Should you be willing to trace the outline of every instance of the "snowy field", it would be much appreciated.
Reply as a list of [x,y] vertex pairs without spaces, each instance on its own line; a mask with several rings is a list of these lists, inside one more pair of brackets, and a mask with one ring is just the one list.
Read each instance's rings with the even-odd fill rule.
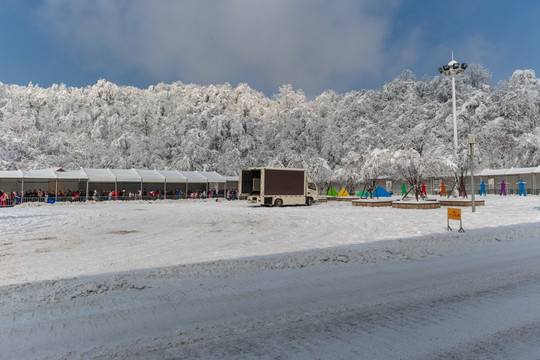
[[[0,209],[0,359],[55,359],[60,358],[201,359],[216,358],[311,359],[368,358],[401,359],[540,358],[540,197],[486,197],[486,206],[462,209],[464,233],[446,232],[446,208],[427,210],[353,207],[349,202],[332,202],[306,207],[261,208],[242,201],[172,201],[29,205]],[[459,229],[459,222],[451,221],[452,228]]]

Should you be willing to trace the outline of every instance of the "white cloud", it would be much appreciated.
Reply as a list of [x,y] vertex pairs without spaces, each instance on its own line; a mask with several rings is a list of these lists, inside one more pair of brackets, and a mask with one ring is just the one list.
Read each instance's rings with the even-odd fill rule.
[[203,84],[230,82],[246,82],[256,89],[277,92],[278,86],[289,83],[309,94],[315,94],[330,88],[340,91],[364,79],[370,79],[380,74],[385,62],[385,42],[391,27],[391,9],[397,0],[385,0],[386,7],[379,2],[374,6],[370,0],[327,1],[323,0],[209,0],[187,1],[166,0],[152,1],[114,1],[102,0],[90,1],[50,0],[40,10],[40,16],[51,35],[66,43],[86,61],[107,71],[114,67],[143,72],[158,81],[171,81],[178,80]]

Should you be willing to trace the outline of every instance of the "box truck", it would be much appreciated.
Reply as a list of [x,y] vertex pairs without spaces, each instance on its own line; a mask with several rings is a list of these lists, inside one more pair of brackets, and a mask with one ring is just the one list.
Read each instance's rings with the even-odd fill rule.
[[304,169],[274,168],[248,168],[239,171],[239,194],[247,198],[249,203],[265,206],[300,205],[310,205],[318,200],[317,189],[316,185],[312,180],[308,178]]

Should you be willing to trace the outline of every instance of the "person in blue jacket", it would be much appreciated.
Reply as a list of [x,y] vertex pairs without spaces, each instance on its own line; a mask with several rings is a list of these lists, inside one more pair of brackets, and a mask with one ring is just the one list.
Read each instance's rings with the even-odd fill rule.
[[521,195],[526,196],[525,185],[528,182],[523,182],[523,181],[521,178],[520,180],[517,184],[519,185],[519,193],[520,197]]
[[479,185],[480,186],[480,190],[479,195],[483,195],[482,194],[486,195],[486,185],[483,180]]

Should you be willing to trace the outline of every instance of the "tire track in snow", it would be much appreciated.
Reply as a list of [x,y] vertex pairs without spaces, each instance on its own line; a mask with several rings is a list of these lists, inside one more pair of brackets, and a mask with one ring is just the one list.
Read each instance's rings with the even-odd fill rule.
[[75,279],[7,287],[3,287],[2,303],[11,302],[17,317],[11,321],[1,312],[0,346],[23,358],[46,342],[51,348],[44,347],[43,357],[71,357],[73,344],[78,344],[83,358],[108,358],[112,357],[156,359],[167,358],[209,359],[213,358],[312,359],[314,355],[329,358],[467,358],[461,350],[462,345],[477,357],[499,358],[483,346],[505,335],[511,336],[501,343],[501,354],[519,355],[536,349],[527,330],[535,332],[540,321],[540,271],[537,265],[540,245],[532,241],[519,247],[506,248],[502,257],[499,248],[464,255],[459,257],[429,258],[420,261],[379,264],[344,264],[337,266],[311,266],[270,271],[264,270],[237,271],[233,266],[228,274],[212,268],[212,264],[199,264],[186,273],[179,268],[157,272],[143,271],[122,276]]

